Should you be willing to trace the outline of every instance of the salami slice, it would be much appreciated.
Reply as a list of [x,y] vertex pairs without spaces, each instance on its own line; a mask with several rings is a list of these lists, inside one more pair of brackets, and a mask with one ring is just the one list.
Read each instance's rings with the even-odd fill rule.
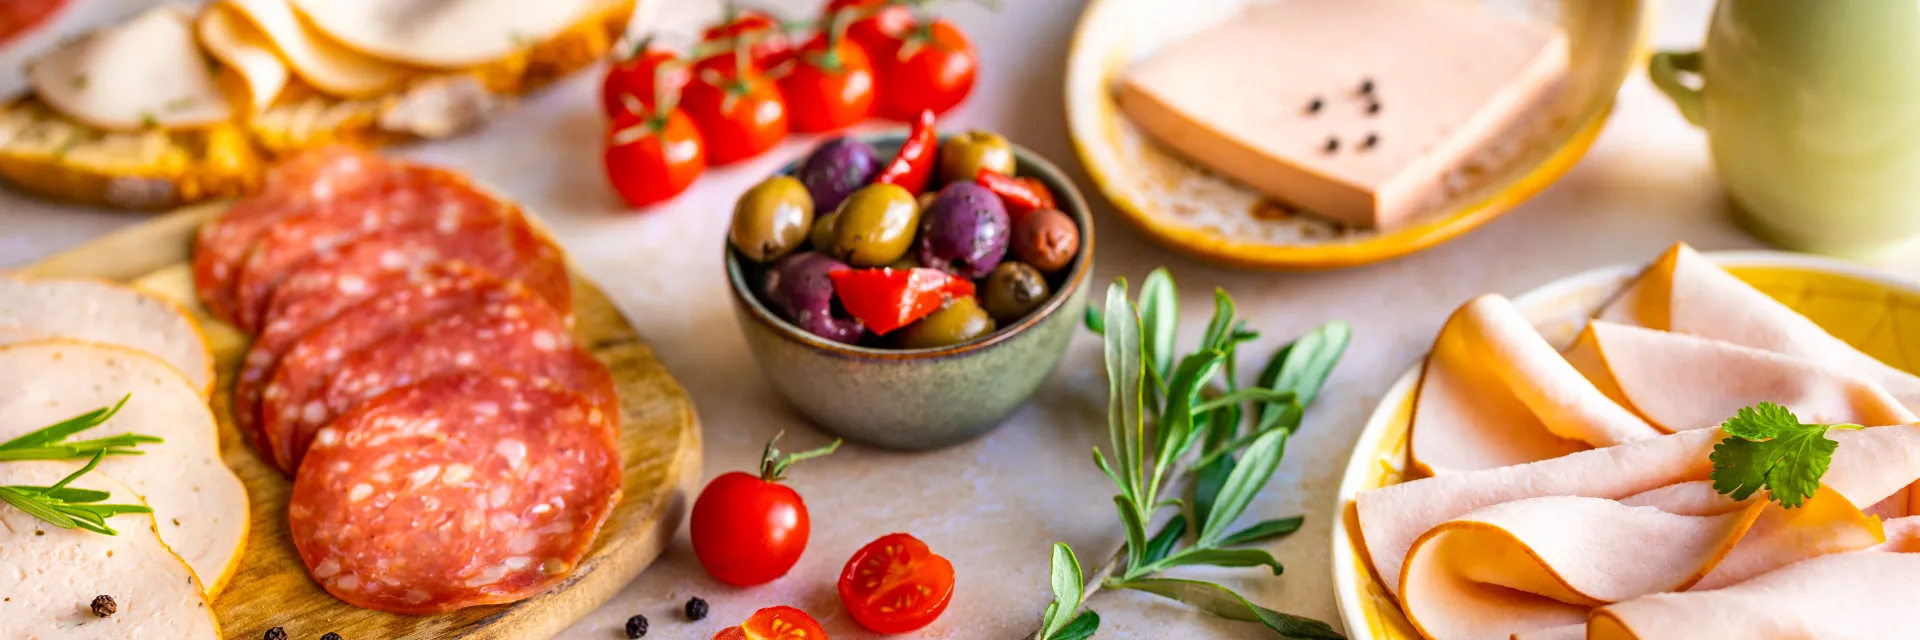
[[588,398],[536,379],[486,374],[444,376],[389,392],[363,405],[318,432],[308,461],[296,476],[289,507],[290,532],[303,561],[316,581],[335,597],[355,606],[415,616],[522,600],[560,582],[578,565],[621,493],[621,462],[607,417]]
[[297,414],[299,422],[293,431],[290,460],[295,468],[299,467],[314,433],[351,408],[390,389],[409,385],[434,376],[467,371],[493,371],[551,379],[561,386],[587,395],[605,414],[618,416],[618,401],[612,377],[596,359],[573,342],[564,319],[540,299],[518,286],[518,295],[489,296],[480,303],[406,329],[358,351],[342,360]]
[[265,328],[254,340],[243,362],[232,393],[233,418],[250,444],[265,457],[272,459],[272,446],[266,441],[259,414],[265,389],[285,352],[310,331],[350,308],[373,297],[394,291],[427,287],[436,288],[452,287],[462,282],[487,280],[488,275],[459,263],[448,263],[412,271],[383,273],[373,280],[344,282],[328,295],[310,295],[285,305],[277,306]]
[[260,429],[274,461],[288,474],[294,473],[292,449],[294,431],[309,400],[341,361],[361,349],[420,323],[481,302],[491,297],[521,295],[519,286],[489,278],[472,277],[437,280],[419,286],[382,293],[343,311],[298,339],[281,358],[260,396]]
[[235,202],[221,217],[202,226],[195,237],[194,272],[196,291],[206,307],[216,317],[232,320],[233,287],[242,262],[257,239],[276,223],[302,211],[314,203],[327,201],[375,182],[384,174],[388,164],[368,152],[336,145],[293,157],[269,170],[260,192]]
[[288,273],[310,260],[339,250],[358,239],[384,231],[406,229],[417,235],[439,234],[457,237],[468,222],[496,222],[520,215],[513,208],[475,189],[464,177],[442,169],[402,166],[380,184],[351,195],[311,207],[304,212],[283,220],[259,237],[243,263],[232,294],[232,318],[244,331],[257,331],[272,294]]

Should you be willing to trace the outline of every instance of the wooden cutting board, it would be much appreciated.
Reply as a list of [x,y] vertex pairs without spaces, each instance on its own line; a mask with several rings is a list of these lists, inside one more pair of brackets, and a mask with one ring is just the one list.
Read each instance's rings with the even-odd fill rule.
[[292,639],[314,639],[333,631],[348,640],[421,639],[548,639],[612,597],[660,555],[682,521],[700,477],[701,436],[693,406],[686,393],[602,291],[574,272],[575,337],[609,367],[619,384],[624,414],[621,437],[624,468],[624,494],[586,557],[564,583],[518,604],[477,607],[434,616],[403,616],[352,607],[328,595],[310,577],[287,533],[287,507],[292,483],[246,445],[231,417],[230,389],[248,339],[232,327],[206,315],[195,298],[189,261],[192,235],[201,223],[221,213],[224,203],[183,209],[60,253],[24,270],[29,275],[102,278],[127,282],[182,303],[196,313],[216,358],[219,380],[211,403],[220,421],[222,457],[248,487],[251,527],[241,568],[214,603],[226,638],[259,639],[272,627],[283,626]]

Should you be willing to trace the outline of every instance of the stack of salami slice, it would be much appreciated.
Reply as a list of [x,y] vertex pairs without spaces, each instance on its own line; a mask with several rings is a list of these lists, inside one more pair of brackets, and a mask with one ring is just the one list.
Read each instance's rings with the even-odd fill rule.
[[358,151],[334,147],[291,158],[270,173],[262,190],[200,229],[193,264],[198,294],[210,312],[255,336],[232,392],[235,421],[259,454],[295,478],[289,514],[293,539],[312,575],[332,594],[356,606],[417,615],[524,599],[560,581],[580,560],[621,493],[617,392],[609,371],[571,338],[571,292],[563,255],[519,210],[446,170],[392,162]]

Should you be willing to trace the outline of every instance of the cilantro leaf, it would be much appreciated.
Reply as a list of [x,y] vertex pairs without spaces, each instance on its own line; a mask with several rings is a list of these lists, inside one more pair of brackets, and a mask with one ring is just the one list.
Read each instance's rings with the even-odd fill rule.
[[1709,457],[1714,467],[1710,477],[1716,491],[1743,501],[1762,488],[1768,489],[1771,498],[1786,508],[1799,507],[1818,490],[1820,480],[1828,470],[1839,443],[1826,437],[1827,431],[1834,428],[1859,428],[1855,425],[1824,425],[1804,424],[1786,408],[1778,404],[1763,402],[1755,407],[1744,408],[1721,426],[1727,437],[1717,443]]

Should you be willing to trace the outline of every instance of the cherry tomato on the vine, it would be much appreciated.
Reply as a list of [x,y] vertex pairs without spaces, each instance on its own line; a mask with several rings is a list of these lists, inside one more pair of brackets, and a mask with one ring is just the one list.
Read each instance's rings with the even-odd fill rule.
[[838,582],[838,590],[844,604],[855,621],[865,628],[880,633],[902,633],[923,628],[939,617],[950,604],[955,582],[954,568],[948,560],[932,552],[925,543],[906,533],[893,533],[875,540],[856,552],[845,566]]
[[803,132],[823,132],[841,129],[863,120],[871,113],[876,96],[873,68],[865,52],[850,41],[832,34],[821,34],[799,50],[793,68],[777,82],[787,103],[793,130]]
[[796,491],[780,483],[783,472],[794,462],[831,453],[841,443],[837,440],[827,447],[782,457],[774,446],[778,436],[767,444],[758,475],[734,471],[715,478],[703,490],[693,506],[689,526],[694,549],[701,564],[716,580],[736,586],[751,586],[765,583],[785,575],[797,562],[807,546],[811,522],[804,502]]
[[876,108],[879,116],[909,122],[925,109],[943,113],[962,102],[973,89],[978,71],[978,57],[974,46],[958,28],[945,19],[932,19],[914,25],[888,44],[887,50],[874,54],[873,62],[880,92]]
[[675,52],[643,41],[630,56],[617,61],[611,66],[603,80],[601,94],[604,111],[610,118],[632,114],[635,105],[650,109],[657,106],[659,96],[667,94],[678,95],[690,81],[691,73]]
[[913,16],[910,7],[888,0],[833,0],[823,9],[822,24],[830,26],[837,15],[843,11],[856,12],[846,28],[846,37],[860,46],[870,59],[892,49],[891,44],[913,26]]
[[738,9],[729,2],[726,16],[721,23],[710,26],[703,31],[702,43],[726,43],[730,49],[743,41],[749,42],[751,60],[762,71],[780,63],[791,50],[792,44],[779,20],[771,15],[760,11]]
[[689,187],[706,168],[706,153],[701,135],[688,115],[677,109],[663,115],[653,114],[616,116],[606,138],[603,161],[609,180],[618,194],[631,206],[641,207],[674,197]]
[[706,142],[709,163],[722,165],[754,157],[776,146],[789,132],[790,126],[786,103],[771,78],[736,54],[734,65],[726,69],[704,68],[683,93],[680,105],[694,120]]

